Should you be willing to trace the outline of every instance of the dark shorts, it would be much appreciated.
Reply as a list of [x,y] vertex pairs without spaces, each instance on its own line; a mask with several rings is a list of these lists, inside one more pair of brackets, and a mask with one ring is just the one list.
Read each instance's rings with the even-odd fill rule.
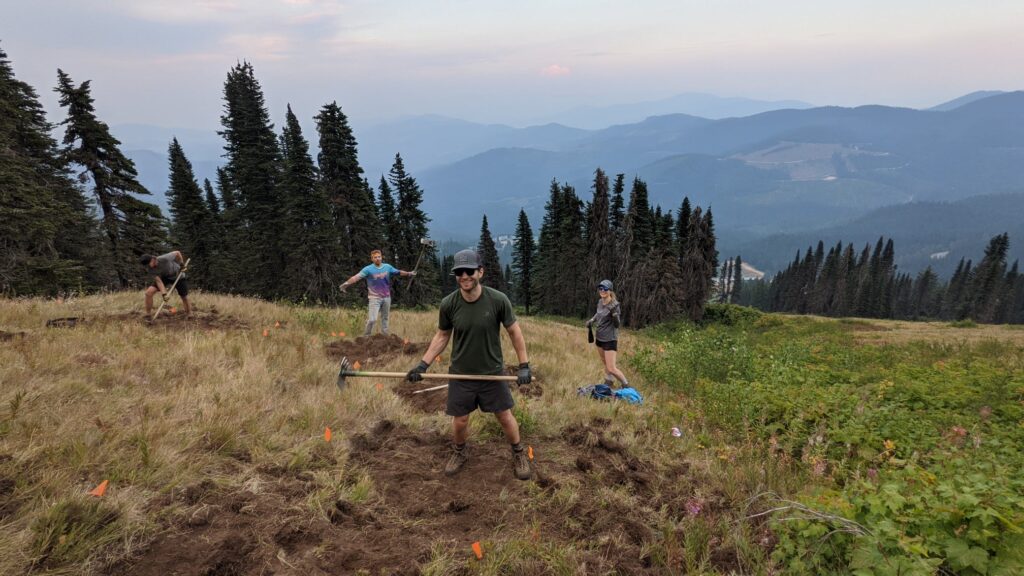
[[447,395],[446,415],[456,417],[465,416],[478,408],[483,412],[495,413],[510,409],[515,405],[508,382],[450,380]]
[[601,349],[607,351],[617,351],[617,340],[613,340],[611,341],[596,341],[596,346]]
[[[187,278],[182,276],[178,281],[175,287],[176,292],[183,298],[187,297],[189,291]],[[171,279],[160,277],[164,285],[165,289],[170,289],[171,285],[174,284],[175,278],[169,278]],[[154,279],[153,286],[159,289]]]

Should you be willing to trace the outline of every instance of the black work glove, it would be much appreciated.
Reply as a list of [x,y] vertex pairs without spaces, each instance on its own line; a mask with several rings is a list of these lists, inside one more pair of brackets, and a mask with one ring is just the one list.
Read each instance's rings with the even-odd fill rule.
[[517,384],[521,386],[529,384],[532,382],[532,376],[530,367],[528,362],[523,362],[525,363],[520,363],[517,376]]
[[429,368],[428,364],[421,360],[417,365],[417,366],[407,372],[406,379],[411,382],[418,382],[422,380],[422,374]]

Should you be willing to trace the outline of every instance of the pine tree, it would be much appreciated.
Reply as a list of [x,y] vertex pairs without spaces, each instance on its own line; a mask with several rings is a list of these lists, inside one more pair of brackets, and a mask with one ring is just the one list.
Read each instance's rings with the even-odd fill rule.
[[221,118],[222,129],[219,133],[225,140],[225,170],[238,210],[238,225],[246,232],[230,244],[231,252],[230,257],[242,272],[236,280],[239,291],[259,294],[265,297],[277,297],[280,292],[281,271],[285,268],[285,257],[282,249],[284,218],[287,209],[286,202],[278,189],[281,172],[280,153],[261,87],[255,76],[252,65],[243,61],[228,72],[224,86],[224,112]]
[[738,304],[742,298],[743,279],[742,272],[742,259],[738,254],[733,261],[733,275],[731,295],[730,302]]
[[384,252],[392,258],[397,253],[399,244],[401,240],[401,225],[399,221],[393,194],[391,188],[386,179],[382,175],[379,186],[379,194],[377,203],[382,229]]
[[532,293],[531,300],[535,302],[539,309],[548,313],[556,313],[556,293],[551,289],[560,271],[559,249],[560,241],[558,224],[564,215],[562,196],[562,191],[557,181],[553,179],[549,188],[549,198],[545,206],[545,214],[542,221],[536,258],[534,280],[531,284]]
[[437,272],[432,263],[435,259],[433,247],[420,243],[427,237],[429,217],[420,209],[423,194],[414,178],[406,172],[403,161],[400,154],[396,154],[394,163],[389,173],[389,180],[398,197],[397,210],[399,237],[397,242],[395,259],[400,263],[399,267],[412,270],[422,258],[418,272],[420,279],[413,285],[412,293],[404,294],[402,289],[395,290],[396,296],[402,301],[411,305],[423,305],[437,301]]
[[709,255],[714,249],[715,241],[711,234],[710,221],[698,206],[691,213],[690,222],[687,233],[688,240],[681,267],[682,289],[681,294],[682,310],[691,321],[699,322],[703,317],[705,307],[711,292],[711,281],[715,273],[715,268]]
[[984,256],[975,269],[971,281],[968,285],[969,294],[965,300],[969,311],[969,316],[980,322],[990,323],[994,321],[1002,299],[1005,286],[1003,282],[1006,270],[1006,257],[1009,246],[1008,234],[1005,233],[992,238],[985,250]]
[[610,279],[614,277],[613,258],[615,250],[615,239],[610,226],[609,210],[610,206],[608,178],[599,167],[595,172],[594,182],[592,186],[593,196],[589,213],[589,220],[587,224],[588,235],[587,283],[591,286],[596,286],[602,279]]
[[364,266],[372,250],[381,249],[387,261],[393,261],[395,254],[392,246],[383,244],[384,236],[377,208],[358,161],[358,144],[346,116],[335,101],[323,106],[315,118],[319,139],[318,163],[320,174],[320,188],[330,208],[334,233],[330,241],[332,274],[348,275]]
[[285,236],[281,241],[281,248],[285,256],[286,265],[279,292],[282,297],[296,301],[333,302],[338,291],[334,288],[334,280],[340,276],[338,266],[341,256],[333,227],[334,222],[324,189],[320,184],[319,174],[310,155],[308,142],[303,135],[298,119],[288,104],[280,145],[282,157],[282,172],[278,188],[287,209],[284,225]]
[[102,229],[109,243],[115,273],[121,287],[143,282],[147,274],[137,261],[143,253],[165,249],[167,245],[166,225],[157,207],[134,198],[131,194],[148,195],[149,191],[139,183],[134,163],[119,150],[120,142],[112,136],[107,125],[96,117],[89,80],[76,86],[67,74],[58,69],[58,87],[54,90],[60,95],[60,105],[67,110],[67,117],[61,124],[65,127],[63,155],[66,160],[82,168],[82,175],[91,178],[94,193],[101,209]]
[[502,267],[500,263],[495,243],[488,226],[487,216],[483,215],[481,230],[479,241],[476,249],[485,272],[482,283],[504,293],[507,291]]
[[635,178],[631,190],[629,204],[625,219],[625,241],[627,248],[627,253],[630,258],[642,256],[651,248],[654,237],[654,226],[652,220],[652,213],[649,205],[647,184],[638,178]]
[[515,236],[515,244],[513,255],[512,269],[515,281],[513,292],[516,296],[518,302],[525,307],[526,314],[530,314],[530,310],[532,302],[532,288],[536,247],[534,241],[533,233],[526,212],[521,208],[519,215]]
[[102,272],[108,266],[88,203],[69,177],[65,166],[58,154],[56,143],[50,135],[53,127],[47,120],[34,88],[16,78],[6,54],[0,49],[0,255],[0,295],[53,294],[108,284]]
[[172,221],[170,231],[174,246],[190,259],[190,277],[194,278],[199,285],[207,286],[213,266],[212,257],[214,252],[216,239],[216,229],[213,218],[194,175],[192,165],[175,137],[169,145],[169,187],[167,193]]

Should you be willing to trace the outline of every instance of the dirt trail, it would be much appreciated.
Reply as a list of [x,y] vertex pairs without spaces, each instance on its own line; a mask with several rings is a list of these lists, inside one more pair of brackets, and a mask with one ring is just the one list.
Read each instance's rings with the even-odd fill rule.
[[221,315],[216,307],[206,310],[193,310],[191,317],[186,318],[183,312],[175,307],[173,314],[166,308],[157,319],[151,321],[149,316],[141,312],[128,312],[116,314],[99,316],[87,316],[56,318],[48,320],[46,324],[47,328],[72,328],[82,325],[104,325],[112,323],[134,324],[156,329],[213,331],[214,330],[244,330],[249,328],[248,323],[231,315]]
[[[686,514],[684,503],[693,491],[686,467],[659,471],[630,455],[626,448],[606,432],[607,420],[596,420],[587,426],[564,429],[559,437],[526,439],[534,453],[534,479],[524,482],[512,477],[510,450],[501,440],[470,440],[470,459],[459,474],[449,479],[441,472],[449,450],[449,438],[435,431],[414,430],[382,420],[370,431],[352,436],[343,484],[354,484],[363,473],[372,478],[373,488],[366,500],[338,500],[321,515],[309,512],[307,497],[314,488],[310,472],[260,469],[258,482],[248,481],[245,489],[218,488],[211,481],[181,490],[153,502],[153,508],[176,507],[162,534],[134,559],[109,566],[106,572],[124,576],[298,573],[309,574],[418,574],[436,551],[452,554],[468,568],[472,562],[471,543],[482,541],[485,553],[501,540],[516,540],[575,547],[590,573],[664,574],[665,568],[655,566],[648,549],[664,536],[654,529],[662,514]],[[521,565],[519,574],[543,574],[544,566]],[[714,562],[724,568],[734,567],[735,558],[726,554]],[[621,486],[627,496],[609,499],[605,490]]]

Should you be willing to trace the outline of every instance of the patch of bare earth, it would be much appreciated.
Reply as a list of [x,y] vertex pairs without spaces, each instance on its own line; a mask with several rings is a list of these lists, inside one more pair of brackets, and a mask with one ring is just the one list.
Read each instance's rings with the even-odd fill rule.
[[380,334],[376,334],[369,336],[360,336],[351,340],[338,340],[326,343],[324,349],[327,355],[334,358],[347,358],[353,366],[357,361],[361,368],[369,368],[374,365],[382,365],[387,363],[400,355],[413,355],[422,354],[428,348],[429,342],[418,343],[407,340],[393,334],[386,335]]
[[[631,455],[626,447],[607,433],[607,420],[596,420],[587,426],[564,429],[558,437],[525,439],[533,453],[534,479],[522,482],[513,477],[510,449],[502,440],[469,440],[470,459],[456,476],[448,478],[441,472],[451,449],[448,437],[435,431],[413,429],[382,420],[371,431],[353,436],[343,483],[354,483],[363,474],[373,479],[373,492],[363,501],[338,500],[323,513],[313,513],[305,503],[313,485],[310,473],[262,469],[257,490],[221,489],[209,482],[181,490],[153,502],[154,512],[173,505],[179,512],[170,516],[165,531],[134,558],[109,567],[108,573],[123,575],[248,575],[282,573],[323,574],[417,574],[436,552],[452,554],[468,571],[474,561],[470,544],[482,541],[485,551],[505,540],[574,547],[581,570],[586,573],[661,574],[667,567],[654,565],[648,551],[666,536],[654,528],[662,514],[683,514],[690,484],[686,465],[663,471]],[[735,555],[724,554],[714,563],[727,570],[735,561]],[[539,562],[523,574],[543,574],[546,568]],[[622,495],[609,497],[609,488]]]
[[68,317],[51,319],[47,321],[46,326],[50,328],[73,328],[80,325],[134,324],[150,328],[188,331],[193,330],[209,331],[218,330],[244,330],[249,328],[248,323],[230,315],[221,315],[216,307],[206,310],[195,310],[187,318],[179,308],[172,313],[166,309],[155,320],[141,312],[129,312],[110,315],[90,317]]

